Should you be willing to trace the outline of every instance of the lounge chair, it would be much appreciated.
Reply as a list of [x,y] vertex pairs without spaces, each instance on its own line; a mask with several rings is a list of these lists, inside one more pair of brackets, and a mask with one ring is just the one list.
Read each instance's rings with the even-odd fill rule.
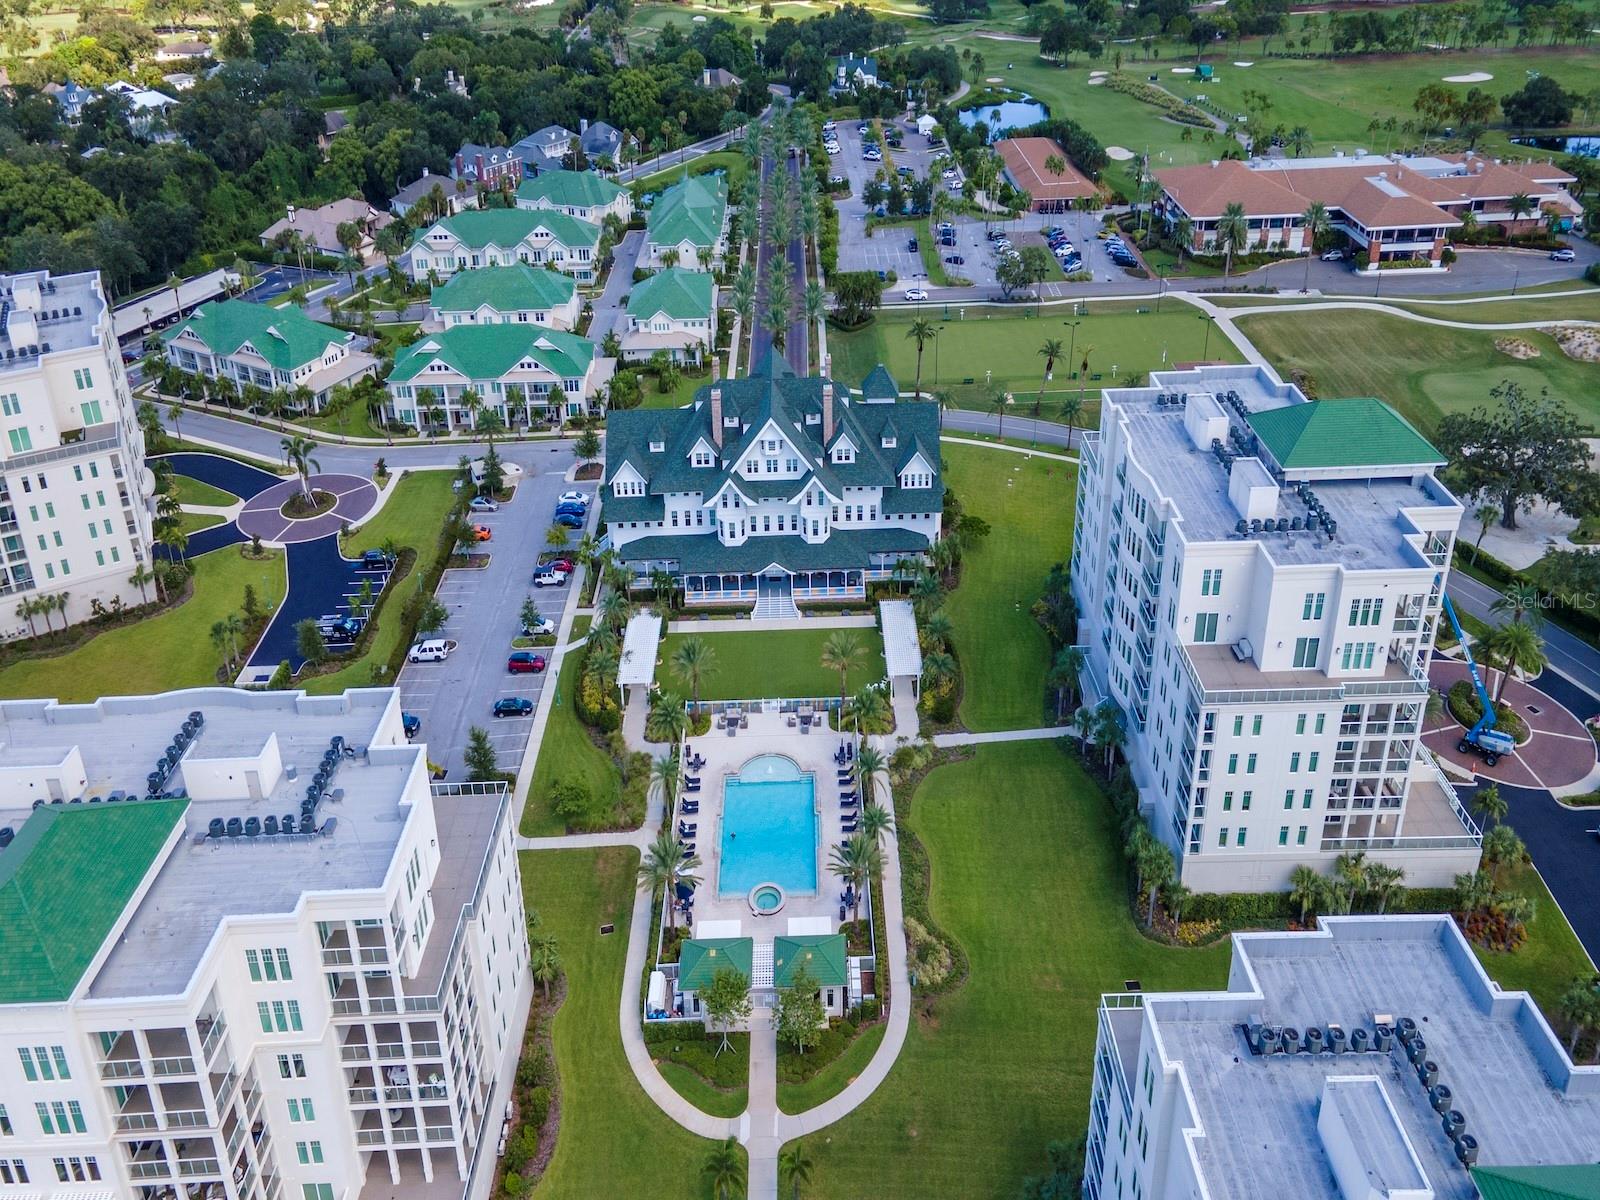
[[687,859],[694,856],[695,852],[695,844],[692,842],[684,842],[683,847],[682,859]]
[[680,812],[686,815],[698,814],[699,804],[697,800],[685,800],[680,803]]
[[697,823],[688,823],[681,820],[678,825],[678,832],[681,838],[687,839],[695,836],[697,832]]
[[840,807],[841,812],[848,812],[853,813],[858,808],[859,802],[853,798],[841,800]]
[[852,834],[857,831],[858,827],[856,823],[852,822],[841,824],[841,832],[845,834]]
[[686,784],[698,786],[701,782],[700,776],[695,775],[686,775],[684,781]]

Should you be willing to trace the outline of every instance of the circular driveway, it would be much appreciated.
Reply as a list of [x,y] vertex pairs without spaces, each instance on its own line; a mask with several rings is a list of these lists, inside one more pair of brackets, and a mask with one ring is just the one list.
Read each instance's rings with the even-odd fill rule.
[[[1457,750],[1463,730],[1446,709],[1427,723],[1423,741],[1436,754],[1488,781],[1546,790],[1569,786],[1583,780],[1596,765],[1596,744],[1577,716],[1544,692],[1514,678],[1507,683],[1502,699],[1529,725],[1529,739],[1491,769],[1478,755]],[[1429,672],[1432,685],[1444,693],[1455,683],[1470,678],[1465,664],[1457,660],[1435,657]],[[1498,687],[1498,672],[1484,679],[1491,692]]]
[[343,474],[314,474],[309,481],[311,489],[332,494],[336,497],[336,505],[326,513],[301,519],[290,519],[281,513],[282,506],[303,487],[299,479],[295,479],[276,484],[250,498],[236,520],[239,528],[247,537],[260,537],[263,541],[284,544],[301,543],[336,534],[343,525],[359,523],[374,509],[378,491],[371,481],[358,476]]

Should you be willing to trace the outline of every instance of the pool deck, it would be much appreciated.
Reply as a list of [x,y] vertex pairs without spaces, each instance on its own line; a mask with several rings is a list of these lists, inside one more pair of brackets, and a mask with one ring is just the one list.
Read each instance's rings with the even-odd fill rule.
[[[703,865],[700,872],[703,884],[696,890],[694,912],[695,926],[705,921],[740,921],[741,932],[761,944],[788,933],[790,918],[828,918],[830,930],[838,926],[838,898],[845,885],[827,869],[833,846],[843,840],[834,754],[845,737],[822,728],[804,736],[780,714],[756,714],[749,716],[749,728],[730,738],[726,731],[713,728],[707,735],[689,739],[689,757],[698,752],[707,762],[697,773],[702,782],[699,814],[685,819],[698,824],[694,845]],[[784,907],[775,914],[757,917],[751,911],[745,894],[723,898],[717,896],[722,828],[723,776],[737,773],[748,760],[766,754],[777,754],[791,759],[815,778],[815,801],[819,812],[818,891],[812,896],[787,893]]]

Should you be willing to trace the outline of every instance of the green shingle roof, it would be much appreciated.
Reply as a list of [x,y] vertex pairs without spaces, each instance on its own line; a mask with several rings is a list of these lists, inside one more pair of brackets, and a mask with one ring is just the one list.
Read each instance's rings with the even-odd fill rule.
[[8,848],[0,852],[0,1004],[57,1003],[68,999],[142,882],[189,803],[185,798],[92,805],[46,805],[33,812]]
[[[598,240],[599,226],[556,211],[494,208],[483,210],[468,210],[438,221],[435,227],[442,227],[471,249],[482,249],[492,245],[504,249],[514,247],[542,228],[556,240],[569,247],[593,246]],[[424,239],[428,229],[423,229],[413,245],[427,247]]]
[[775,937],[773,945],[773,961],[774,983],[778,988],[791,986],[795,973],[802,967],[819,986],[843,986],[847,980],[846,959],[846,940],[843,934],[828,935],[796,935]]
[[1385,402],[1372,398],[1318,400],[1250,414],[1246,419],[1279,466],[1284,470],[1326,468],[1441,464],[1446,460],[1419,432]]
[[897,400],[899,395],[898,385],[883,363],[878,363],[862,382],[861,390],[863,399],[868,401]]
[[709,274],[675,267],[663,270],[636,285],[630,295],[626,311],[631,318],[648,319],[660,311],[674,319],[710,318],[713,300],[713,280]]
[[346,342],[348,334],[314,321],[293,305],[274,307],[234,299],[201,304],[182,325],[163,334],[163,340],[169,342],[187,331],[199,337],[214,355],[231,356],[248,343],[276,370],[291,371],[322,356],[329,344]]
[[703,175],[690,177],[668,188],[660,195],[651,209],[648,221],[648,240],[657,244],[671,246],[687,244],[709,247],[715,244],[721,232],[727,204],[727,186],[722,176]]
[[1471,1175],[1483,1200],[1600,1200],[1600,1165],[1585,1164],[1546,1166],[1473,1166]]
[[486,305],[497,312],[549,309],[567,304],[575,294],[576,284],[571,277],[563,273],[520,263],[510,266],[498,266],[457,272],[445,283],[432,290],[431,306],[441,311],[475,311]]
[[753,939],[749,937],[740,938],[688,939],[680,945],[678,984],[680,990],[699,990],[709,985],[718,969],[731,967],[739,971],[748,982],[752,977]]
[[593,343],[572,333],[519,324],[457,325],[424,337],[403,349],[397,356],[389,379],[403,382],[412,380],[433,361],[443,361],[473,381],[499,379],[526,357],[561,378],[580,378],[586,374],[596,352]]
[[543,173],[534,178],[524,179],[517,189],[516,196],[519,201],[536,202],[542,199],[557,206],[594,207],[608,205],[625,191],[622,187],[592,172],[555,171]]

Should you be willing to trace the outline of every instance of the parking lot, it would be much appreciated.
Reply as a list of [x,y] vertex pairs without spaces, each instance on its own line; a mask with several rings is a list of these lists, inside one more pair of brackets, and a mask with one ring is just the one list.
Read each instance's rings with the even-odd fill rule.
[[[534,709],[525,716],[493,717],[492,708],[498,698],[525,697],[535,708],[550,672],[512,674],[506,669],[514,638],[520,634],[522,601],[531,594],[541,614],[559,625],[572,589],[569,582],[557,587],[535,588],[532,583],[535,565],[549,550],[544,541],[560,493],[573,489],[594,497],[595,483],[568,483],[564,477],[565,455],[545,473],[523,475],[513,499],[495,512],[474,514],[472,520],[491,529],[491,539],[479,548],[491,555],[488,567],[446,571],[436,594],[450,615],[440,636],[456,644],[444,662],[407,663],[399,678],[403,709],[421,719],[420,739],[427,741],[431,761],[447,770],[449,780],[465,778],[464,754],[471,725],[486,729],[502,770],[515,771],[530,735]],[[534,648],[534,652],[549,658],[551,648]],[[574,544],[583,531],[572,531]]]

